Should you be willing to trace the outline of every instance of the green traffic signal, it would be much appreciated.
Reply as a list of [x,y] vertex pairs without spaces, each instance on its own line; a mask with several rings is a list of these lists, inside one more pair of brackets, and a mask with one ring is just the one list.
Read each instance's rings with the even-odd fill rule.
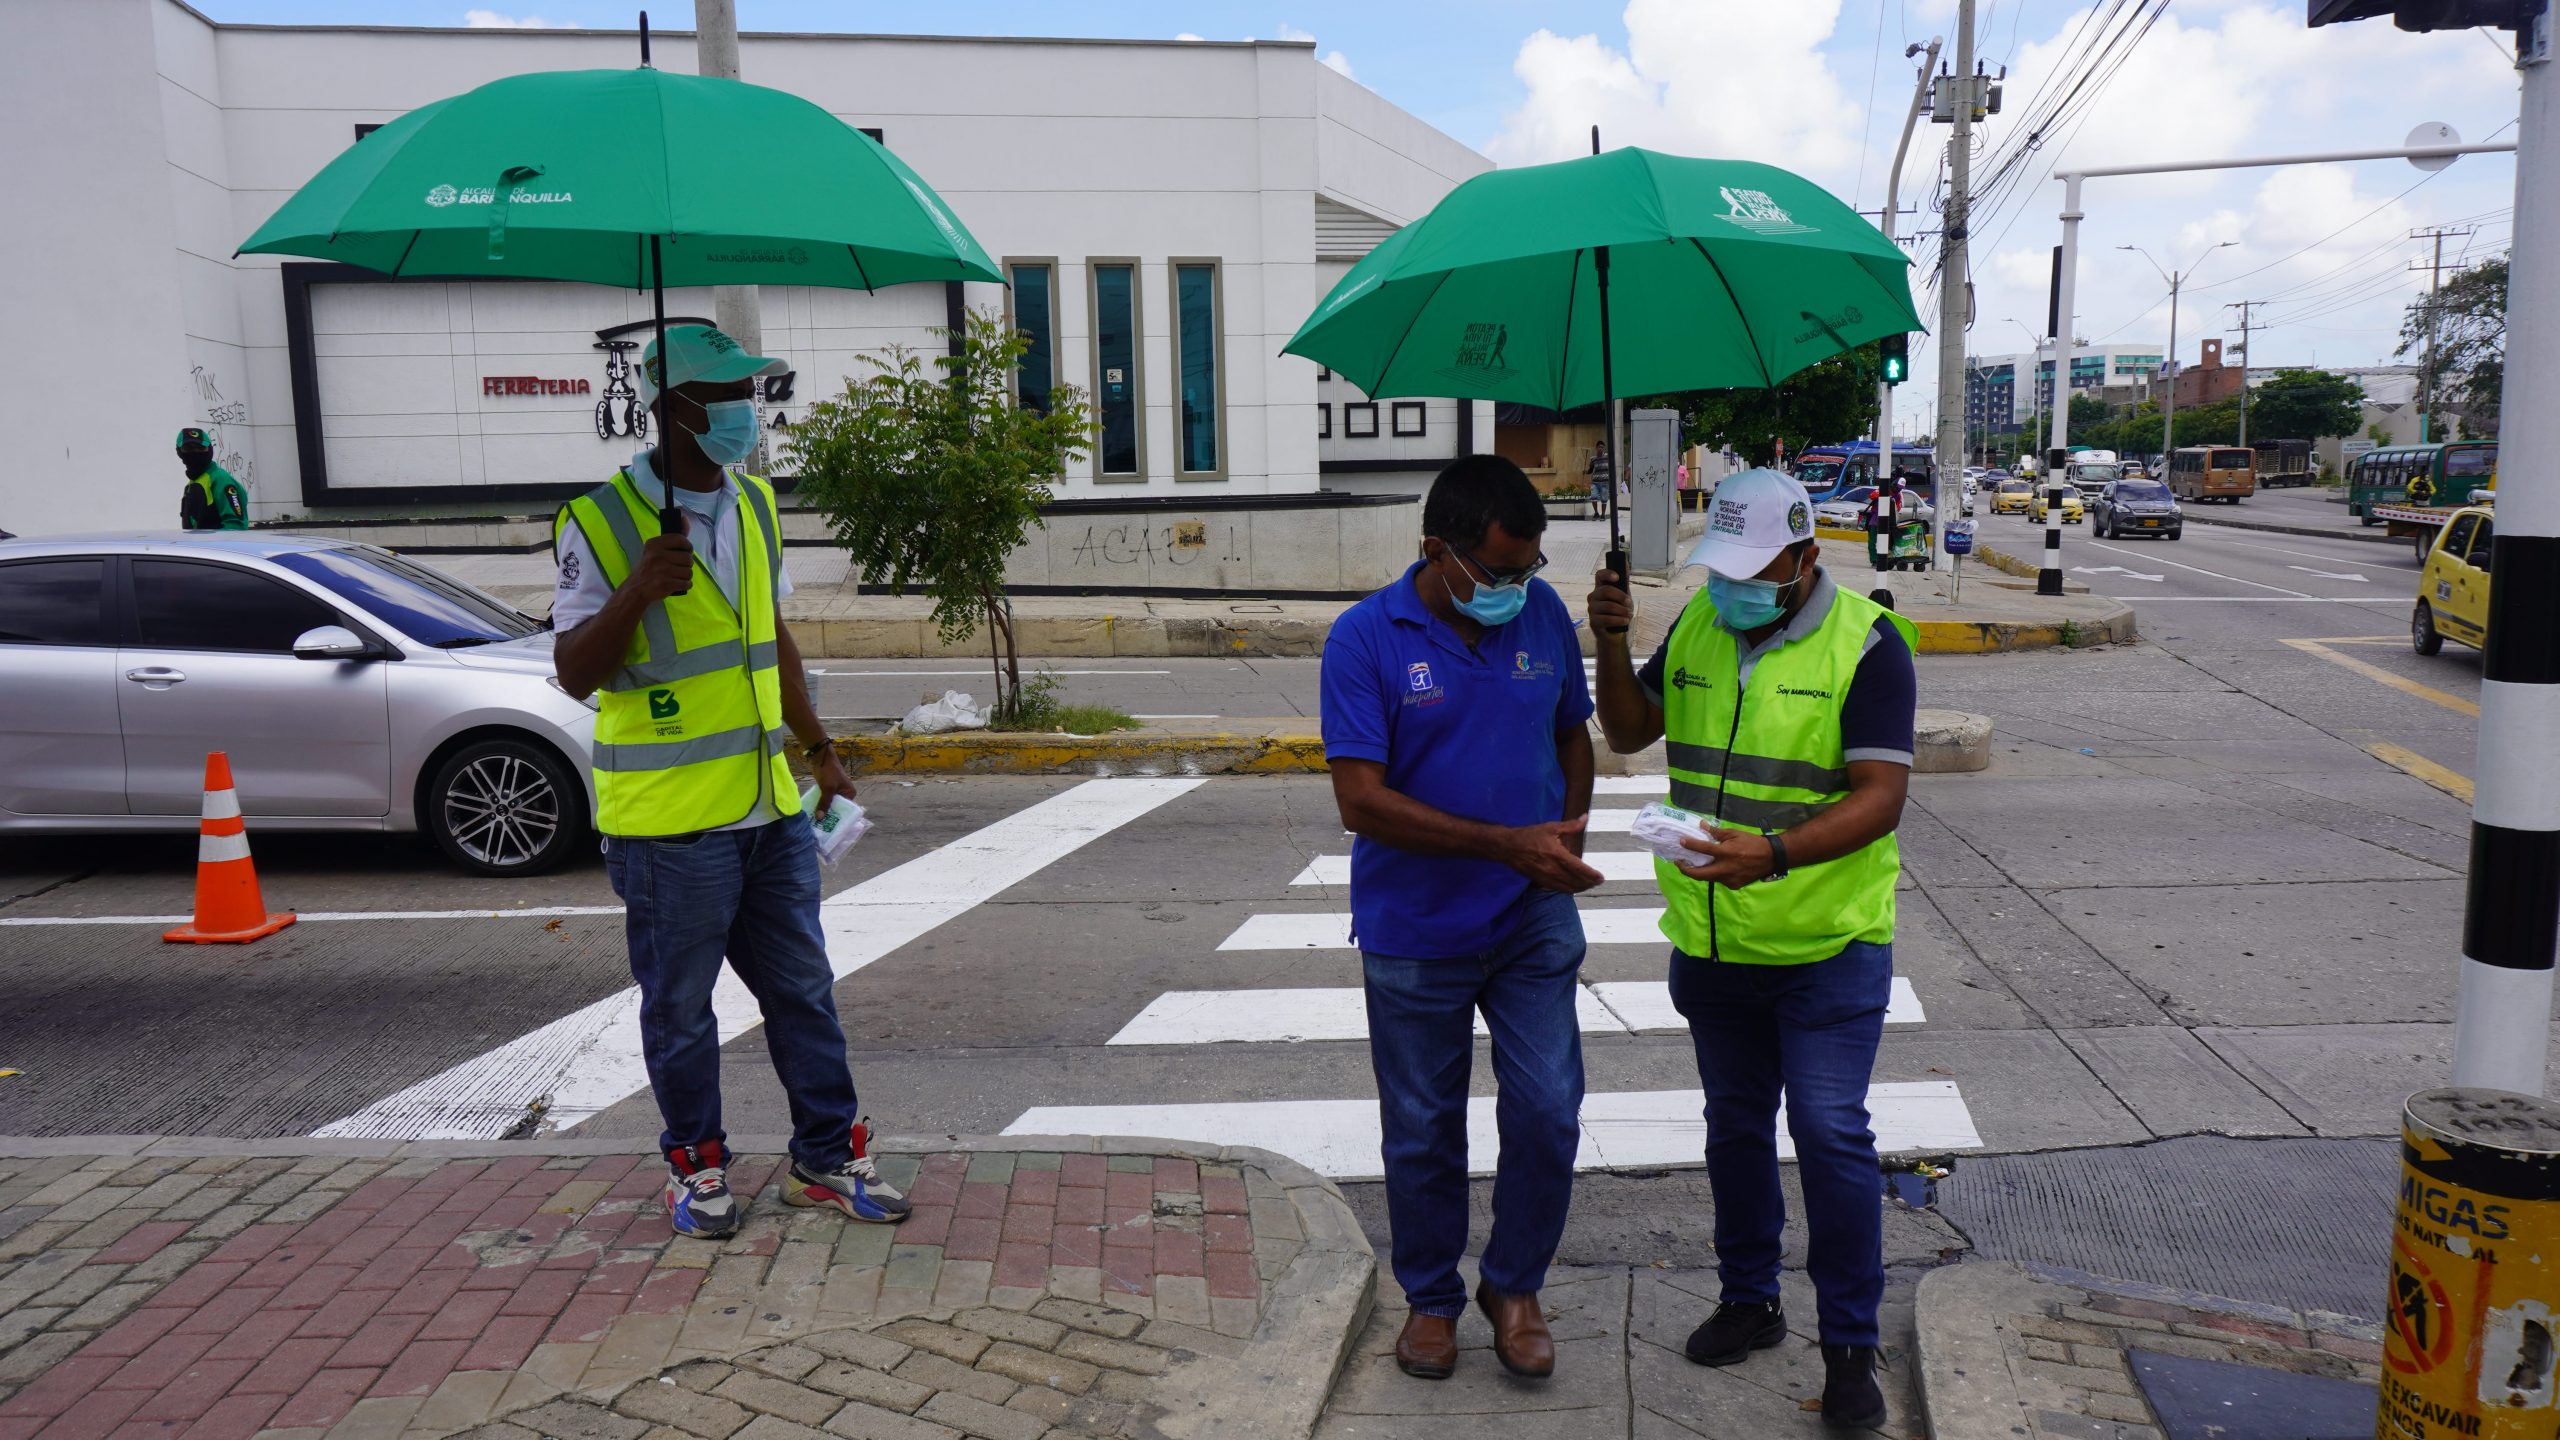
[[1908,377],[1908,337],[1904,333],[1885,336],[1880,342],[1881,369],[1883,382],[1888,385],[1898,385]]

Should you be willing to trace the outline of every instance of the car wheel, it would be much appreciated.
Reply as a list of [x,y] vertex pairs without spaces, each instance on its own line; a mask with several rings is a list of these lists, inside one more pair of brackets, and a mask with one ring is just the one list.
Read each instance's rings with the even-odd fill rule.
[[551,749],[530,739],[491,738],[464,746],[445,758],[433,775],[423,798],[422,825],[456,866],[480,875],[516,876],[540,873],[559,865],[588,835],[584,787],[566,763]]
[[2359,516],[2362,525],[2369,528],[2379,523],[2377,517],[2372,513],[2371,506],[2358,508],[2355,513]]
[[2430,606],[2422,600],[2416,605],[2411,624],[2412,646],[2416,654],[2423,656],[2434,656],[2442,650],[2443,638],[2434,625]]

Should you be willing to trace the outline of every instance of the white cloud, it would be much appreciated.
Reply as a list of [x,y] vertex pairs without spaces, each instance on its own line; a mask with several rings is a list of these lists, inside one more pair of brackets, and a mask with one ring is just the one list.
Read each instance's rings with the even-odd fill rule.
[[1195,43],[1204,41],[1205,37],[1188,31],[1178,33],[1173,38],[1180,42],[1191,42]]
[[1272,38],[1282,41],[1313,43],[1317,37],[1310,32],[1283,21],[1276,26]]
[[488,9],[476,8],[465,11],[465,25],[471,28],[556,28],[565,26],[566,22],[556,22],[537,16],[512,16]]
[[1353,69],[1344,52],[1338,48],[1324,54],[1319,62],[1348,79],[1356,79]]
[[1848,101],[1819,46],[1834,32],[1840,0],[1629,0],[1622,16],[1629,40],[1623,52],[1594,35],[1563,36],[1542,28],[1522,42],[1513,70],[1528,92],[1486,149],[1503,164],[1537,163],[1587,153],[1591,125],[1600,125],[1603,143],[1780,163],[1845,190],[1857,167],[1861,109]]

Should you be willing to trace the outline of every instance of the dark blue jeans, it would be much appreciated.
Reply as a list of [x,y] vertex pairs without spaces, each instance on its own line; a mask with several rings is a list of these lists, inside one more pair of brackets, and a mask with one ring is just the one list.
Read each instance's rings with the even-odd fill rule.
[[1561,1237],[1570,1200],[1584,1082],[1575,990],[1586,947],[1578,911],[1569,895],[1531,889],[1515,907],[1503,939],[1482,954],[1417,960],[1363,951],[1366,1000],[1382,1124],[1382,1153],[1392,1239],[1392,1268],[1415,1313],[1454,1316],[1465,1310],[1466,1291],[1457,1269],[1469,1230],[1467,1117],[1476,1013],[1481,1010],[1491,1035],[1499,1148],[1492,1202],[1494,1221],[1479,1267],[1486,1282],[1504,1294],[1538,1292]]
[[1778,1167],[1774,1120],[1783,1092],[1806,1210],[1809,1276],[1817,1294],[1821,1340],[1832,1345],[1878,1345],[1878,1308],[1883,1291],[1880,1170],[1866,1099],[1891,990],[1892,946],[1857,942],[1827,961],[1789,966],[1720,963],[1674,952],[1669,975],[1670,998],[1690,1025],[1706,1102],[1706,1160],[1715,1207],[1714,1239],[1723,1300],[1733,1304],[1777,1301],[1785,1208]]
[[711,1000],[724,957],[759,1004],[770,1057],[788,1100],[793,1125],[792,1156],[813,1169],[832,1170],[850,1159],[851,1126],[860,1115],[844,1037],[833,1001],[833,975],[818,920],[819,878],[813,833],[805,816],[789,816],[765,825],[672,841],[611,838],[606,851],[611,883],[625,905],[630,968],[642,992],[640,1027],[645,1064],[665,1126],[661,1148],[725,1139],[720,1107],[720,1044]]

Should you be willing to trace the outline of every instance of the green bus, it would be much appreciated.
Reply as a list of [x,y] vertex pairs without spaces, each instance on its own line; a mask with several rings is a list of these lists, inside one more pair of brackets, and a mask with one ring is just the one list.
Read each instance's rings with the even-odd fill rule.
[[2494,440],[2381,447],[2359,456],[2349,465],[2347,477],[2349,511],[2369,527],[2378,523],[2374,507],[2410,503],[2409,486],[2423,476],[2434,492],[2423,503],[2436,507],[2458,507],[2469,503],[2474,490],[2494,487],[2498,445]]

